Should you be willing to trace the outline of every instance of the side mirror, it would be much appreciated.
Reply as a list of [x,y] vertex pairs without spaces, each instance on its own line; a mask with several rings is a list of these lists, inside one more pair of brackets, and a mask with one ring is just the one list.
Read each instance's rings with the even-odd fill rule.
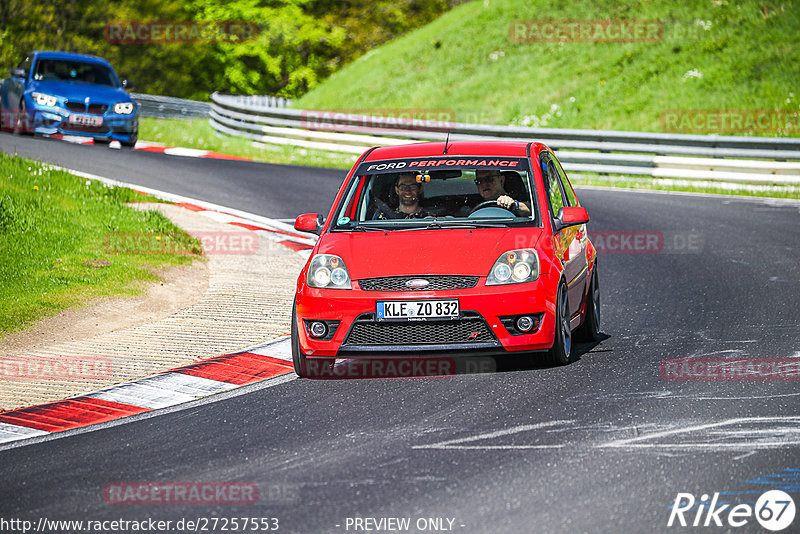
[[122,87],[125,89],[133,89],[134,87],[134,85],[132,81],[125,79],[124,78],[121,82]]
[[315,234],[319,235],[324,222],[324,220],[318,213],[307,213],[298,216],[295,221],[294,228],[301,231],[311,232]]
[[588,223],[590,219],[588,212],[585,207],[562,207],[559,211],[555,221],[554,230],[558,231],[564,228],[577,225]]
[[24,69],[20,68],[13,68],[11,71],[11,76],[17,78],[26,78],[27,73]]

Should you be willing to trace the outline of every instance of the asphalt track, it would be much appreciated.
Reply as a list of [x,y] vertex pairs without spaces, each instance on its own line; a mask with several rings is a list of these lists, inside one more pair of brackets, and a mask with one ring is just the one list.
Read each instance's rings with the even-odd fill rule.
[[[566,367],[551,368],[505,360],[496,361],[497,371],[429,379],[295,380],[107,428],[0,451],[0,519],[178,520],[205,517],[276,517],[283,532],[354,532],[352,518],[410,518],[413,528],[419,518],[451,518],[454,532],[668,532],[692,529],[666,526],[677,493],[722,494],[721,501],[753,503],[764,490],[783,488],[800,506],[800,391],[797,380],[665,380],[660,372],[662,361],[671,358],[800,358],[800,205],[775,201],[580,189],[579,195],[592,217],[590,231],[659,231],[665,246],[651,253],[600,255],[603,341],[595,345],[578,345],[580,360]],[[92,173],[205,200],[275,218],[292,217],[305,211],[326,211],[343,175],[341,171],[198,159],[108,149],[0,134],[0,149]],[[109,505],[102,498],[105,485],[119,481],[233,481],[258,483],[261,497],[253,505]],[[764,532],[752,516],[744,528],[710,527],[703,531]],[[786,532],[800,529],[800,517]],[[685,518],[694,521],[696,506]]]

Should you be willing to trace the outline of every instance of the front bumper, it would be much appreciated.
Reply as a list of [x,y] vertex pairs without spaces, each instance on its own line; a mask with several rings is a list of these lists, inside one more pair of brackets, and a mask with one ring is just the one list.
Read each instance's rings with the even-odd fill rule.
[[[497,286],[485,286],[485,276],[474,288],[442,291],[367,291],[360,289],[357,281],[352,282],[355,289],[347,290],[311,288],[301,282],[296,297],[299,344],[302,352],[308,357],[341,358],[372,358],[376,356],[412,352],[416,355],[455,354],[505,354],[511,352],[532,351],[549,349],[553,344],[555,328],[555,305],[557,285],[549,275],[543,274],[534,282]],[[376,301],[399,300],[454,299],[459,300],[460,318],[451,320],[405,321],[377,321],[376,316]],[[527,335],[509,331],[501,319],[522,314],[539,316],[539,327]],[[330,324],[338,323],[329,339],[315,339],[310,336],[307,327],[310,321],[324,321]]]
[[82,136],[98,139],[115,140],[122,142],[135,142],[138,136],[138,114],[124,115],[119,115],[112,112],[107,112],[96,117],[102,117],[102,125],[98,127],[70,124],[69,117],[74,114],[83,116],[87,113],[75,113],[65,109],[52,107],[44,108],[34,104],[28,111],[28,119],[33,132],[43,134],[56,134]]

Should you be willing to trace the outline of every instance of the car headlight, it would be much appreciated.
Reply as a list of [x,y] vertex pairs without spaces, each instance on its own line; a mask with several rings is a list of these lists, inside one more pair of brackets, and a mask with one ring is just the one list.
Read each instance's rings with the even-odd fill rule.
[[338,255],[318,254],[312,260],[307,273],[307,282],[310,287],[333,289],[351,289],[351,284],[348,272],[343,261]]
[[43,106],[52,107],[56,106],[57,102],[57,98],[54,96],[42,93],[37,92],[33,92],[31,95],[34,101],[39,105]]
[[539,263],[538,256],[535,250],[531,249],[520,249],[506,252],[500,256],[493,266],[487,278],[486,285],[497,285],[523,283],[532,281],[537,279],[539,275]]
[[115,104],[114,109],[114,113],[126,115],[132,113],[134,109],[134,104],[131,102],[123,102]]

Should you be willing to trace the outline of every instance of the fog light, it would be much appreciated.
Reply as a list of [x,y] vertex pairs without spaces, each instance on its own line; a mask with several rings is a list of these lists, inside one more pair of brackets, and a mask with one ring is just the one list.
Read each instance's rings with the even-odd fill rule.
[[516,325],[517,329],[523,332],[528,332],[533,328],[535,323],[532,317],[528,316],[519,316],[516,321]]
[[309,331],[311,336],[315,338],[320,338],[324,337],[327,333],[327,326],[324,322],[314,321],[309,324]]

